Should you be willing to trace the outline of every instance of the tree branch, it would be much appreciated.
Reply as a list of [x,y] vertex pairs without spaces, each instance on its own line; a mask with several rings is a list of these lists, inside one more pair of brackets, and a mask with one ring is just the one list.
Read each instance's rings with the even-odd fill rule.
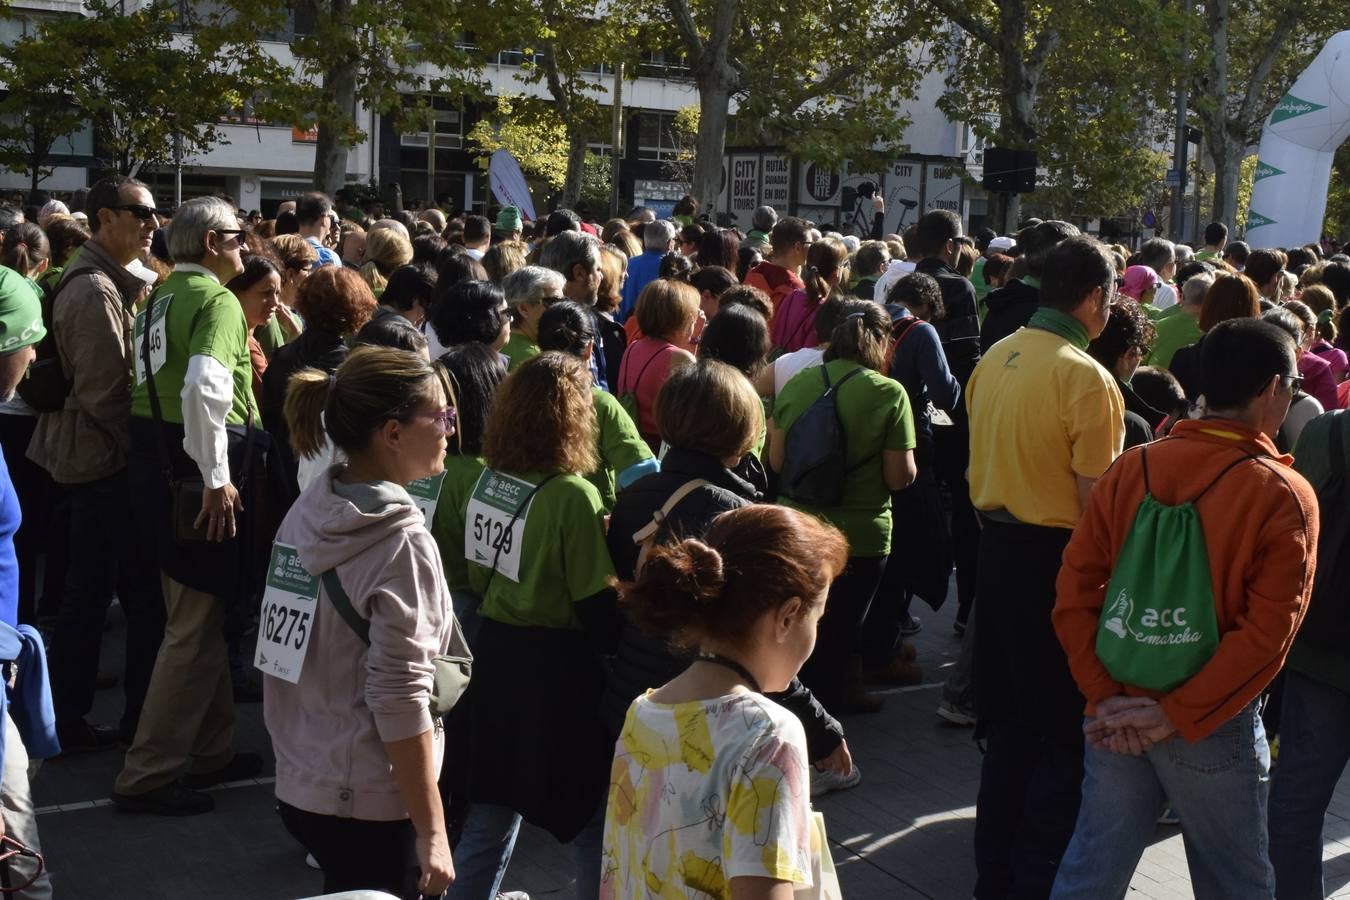
[[996,52],[1001,52],[1001,43],[999,35],[972,15],[967,6],[959,0],[928,0],[929,5],[954,23],[964,31]]
[[691,67],[696,67],[702,62],[705,46],[694,21],[688,0],[666,0],[666,4],[688,53],[690,58]]
[[1303,4],[1295,2],[1282,15],[1277,16],[1275,30],[1266,46],[1265,51],[1257,63],[1248,79],[1248,85],[1237,113],[1237,118],[1243,132],[1250,130],[1258,97],[1265,87],[1277,57],[1289,39],[1295,27],[1302,20]]

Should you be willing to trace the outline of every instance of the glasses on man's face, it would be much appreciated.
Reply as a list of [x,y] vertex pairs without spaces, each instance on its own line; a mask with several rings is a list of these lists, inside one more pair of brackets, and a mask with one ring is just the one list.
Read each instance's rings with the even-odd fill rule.
[[1287,386],[1291,393],[1296,393],[1301,389],[1303,382],[1303,376],[1295,374],[1296,375],[1286,375],[1280,376]]
[[161,215],[159,211],[152,207],[140,204],[119,204],[109,207],[114,210],[129,212],[139,220],[146,221],[152,218]]
[[457,417],[456,410],[452,407],[448,407],[436,413],[411,413],[408,418],[428,419],[440,427],[442,433],[447,436],[453,434]]
[[241,247],[245,245],[247,237],[247,231],[243,229],[216,229],[216,233],[225,237],[227,241],[233,236],[236,240],[237,246]]

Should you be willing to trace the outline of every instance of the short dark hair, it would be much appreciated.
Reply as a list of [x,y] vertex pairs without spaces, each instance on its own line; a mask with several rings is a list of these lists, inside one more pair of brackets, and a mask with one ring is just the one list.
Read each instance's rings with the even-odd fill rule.
[[1263,391],[1272,377],[1296,375],[1296,345],[1290,334],[1276,325],[1259,319],[1240,318],[1219,323],[1207,333],[1201,347],[1200,387],[1208,408],[1214,410],[1230,410],[1244,407]]
[[829,343],[835,329],[844,319],[844,307],[845,301],[841,295],[835,295],[820,305],[816,312],[813,324],[818,344]]
[[960,237],[962,233],[961,220],[957,214],[949,210],[931,210],[919,219],[916,230],[917,248],[921,256],[927,257],[938,253],[946,242]]
[[1204,238],[1206,245],[1211,246],[1218,245],[1226,241],[1228,234],[1228,228],[1223,222],[1212,222],[1205,227]]
[[974,238],[975,247],[983,254],[993,240],[997,237],[997,233],[991,228],[987,226],[983,226],[975,231]]
[[1040,291],[1040,304],[1068,312],[1079,306],[1089,293],[1099,287],[1111,291],[1116,274],[1115,268],[1103,244],[1091,238],[1081,236],[1069,238],[1053,247],[1045,258]]
[[445,292],[439,292],[431,314],[431,324],[442,345],[448,347],[471,341],[490,345],[496,340],[507,317],[504,296],[500,288],[489,281],[473,280],[458,283]]
[[893,283],[883,301],[888,304],[903,304],[912,311],[914,306],[919,305],[928,306],[931,312],[930,318],[940,319],[944,311],[940,287],[933,277],[924,273],[912,272]]
[[715,297],[719,297],[726,290],[738,284],[734,274],[726,268],[717,265],[701,266],[690,278],[690,283],[701,292],[708,291]]
[[580,231],[580,218],[577,213],[569,209],[563,208],[551,212],[545,221],[545,237],[552,237],[567,231]]
[[1080,236],[1080,230],[1070,223],[1059,220],[1040,221],[1034,219],[1035,223],[1024,228],[1017,236],[1017,247],[1021,252],[1028,275],[1041,278],[1047,256],[1054,248],[1066,240]]
[[456,411],[456,437],[448,441],[448,452],[465,456],[481,456],[484,429],[497,386],[506,378],[507,370],[500,354],[483,344],[474,341],[450,347],[439,359],[449,378],[454,391]]
[[448,246],[448,242],[443,238],[437,235],[421,234],[412,239],[411,243],[413,251],[411,262],[415,264],[433,264],[441,252]]
[[770,241],[774,254],[780,254],[785,252],[795,245],[807,241],[810,226],[805,220],[794,216],[787,216],[778,220],[773,227],[770,236]]
[[295,212],[288,210],[279,212],[275,220],[274,229],[274,235],[297,234],[299,229],[299,223]]
[[370,320],[357,334],[353,344],[390,347],[420,354],[428,348],[427,338],[414,326],[401,316],[386,315]]
[[85,200],[85,209],[90,232],[96,234],[100,226],[98,214],[100,210],[114,207],[120,203],[121,190],[125,187],[143,188],[150,192],[148,185],[136,179],[126,176],[118,175],[100,179],[90,188]]
[[463,230],[463,238],[466,243],[477,243],[491,238],[491,224],[487,218],[479,215],[469,215],[464,219]]
[[1259,287],[1263,287],[1278,273],[1284,269],[1287,258],[1283,252],[1275,249],[1259,249],[1249,253],[1244,273]]
[[430,308],[436,284],[436,272],[429,264],[410,263],[394,270],[390,275],[380,299],[381,304],[403,312],[410,311],[418,302],[425,308]]
[[1232,260],[1240,266],[1245,266],[1251,251],[1249,245],[1242,241],[1234,241],[1227,244],[1223,252],[1223,258]]
[[1321,283],[1332,291],[1338,308],[1350,304],[1350,266],[1340,262],[1329,262],[1322,268]]
[[295,212],[297,221],[301,226],[310,225],[322,219],[326,220],[332,209],[332,202],[326,194],[318,191],[310,191],[300,196],[296,202],[296,208]]
[[770,347],[768,326],[763,316],[751,308],[742,304],[733,304],[719,311],[711,320],[702,332],[698,349],[698,358],[718,360],[735,368],[750,377],[762,367]]
[[767,321],[772,319],[773,311],[772,303],[768,295],[763,290],[750,285],[739,284],[731,286],[718,295],[718,312],[733,305],[744,305],[760,313]]
[[586,344],[593,344],[596,339],[594,321],[588,309],[573,301],[560,301],[549,304],[539,319],[537,342],[541,351],[558,350],[578,357],[584,355]]
[[1180,383],[1172,373],[1160,367],[1139,366],[1130,382],[1130,387],[1144,402],[1157,411],[1175,416],[1184,416],[1189,410],[1190,404]]

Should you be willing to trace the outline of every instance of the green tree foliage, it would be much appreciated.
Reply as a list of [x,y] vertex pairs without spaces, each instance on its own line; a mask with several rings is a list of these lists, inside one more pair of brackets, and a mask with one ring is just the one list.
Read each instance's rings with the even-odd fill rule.
[[[129,173],[143,165],[169,162],[177,149],[185,156],[225,141],[219,121],[242,106],[244,77],[232,71],[222,32],[207,27],[194,36],[182,33],[187,25],[176,2],[157,0],[126,12],[108,0],[85,0],[86,16],[41,19],[31,37],[21,41],[8,51],[30,58],[45,54],[67,70],[67,77],[48,80],[36,68],[33,75],[38,99],[51,88],[94,127],[97,152],[106,155],[120,172]],[[40,106],[30,114],[43,115],[47,110]]]
[[968,4],[955,0],[925,0],[930,8],[958,27],[948,32],[947,48],[952,62],[940,107],[952,118],[970,123],[978,136],[995,146],[1036,149],[1044,177],[1035,194],[1036,209],[1058,215],[1097,215],[1123,212],[1142,205],[1165,173],[1166,161],[1153,147],[1166,135],[1169,92],[1175,84],[1184,20],[1174,8],[1148,0],[1086,0],[1016,0]]
[[1345,26],[1344,9],[1320,0],[1203,0],[1195,9],[1190,26],[1197,55],[1191,106],[1196,110],[1205,133],[1205,146],[1215,169],[1213,217],[1231,226],[1238,222],[1238,197],[1241,164],[1249,147],[1258,143],[1262,126],[1283,93],[1321,49],[1330,36]]
[[0,165],[11,171],[29,175],[31,189],[36,191],[43,180],[51,175],[55,167],[51,154],[57,145],[82,126],[82,115],[71,103],[71,85],[72,73],[63,57],[51,52],[51,46],[39,35],[29,33],[10,45],[0,48],[0,66],[6,73],[5,80],[6,96],[0,102]]
[[908,121],[899,110],[901,100],[913,96],[931,58],[904,49],[918,46],[930,33],[931,23],[902,4],[861,4],[839,0],[786,0],[773,4],[755,4],[737,0],[664,0],[673,28],[672,38],[686,55],[701,98],[692,192],[706,209],[713,206],[719,193],[730,106],[735,101],[738,133],[758,142],[781,143],[805,157],[835,164],[847,158],[866,165],[901,149],[899,137]]
[[[483,95],[476,59],[457,37],[467,31],[461,6],[437,0],[296,0],[290,5],[268,0],[220,0],[209,16],[213,29],[249,38],[254,75],[265,89],[252,99],[260,114],[301,127],[317,127],[314,179],[316,187],[331,194],[344,186],[348,151],[365,136],[355,115],[359,105],[379,113],[399,129],[425,130],[429,96],[436,93],[475,98]],[[288,38],[295,66],[287,68],[261,50],[258,41],[271,34]]]
[[1334,161],[1327,206],[1323,227],[1323,231],[1344,243],[1350,240],[1350,142],[1346,142],[1338,149]]
[[[600,73],[602,64],[612,68],[622,63],[632,72],[640,53],[654,34],[653,28],[625,15],[616,15],[593,0],[522,0],[506,9],[491,0],[470,0],[462,14],[475,24],[473,39],[486,57],[505,50],[522,50],[523,58],[518,79],[525,84],[540,84],[546,87],[555,119],[562,125],[566,172],[560,188],[562,206],[575,206],[582,192],[587,170],[587,144],[606,132],[607,119],[600,103],[610,92],[613,78]],[[526,105],[517,100],[518,109]]]

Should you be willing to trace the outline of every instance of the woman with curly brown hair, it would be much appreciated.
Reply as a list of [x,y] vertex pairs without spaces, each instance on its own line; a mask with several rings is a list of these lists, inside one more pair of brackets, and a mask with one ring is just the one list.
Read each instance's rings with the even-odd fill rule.
[[303,330],[304,324],[294,310],[300,288],[313,270],[318,258],[315,250],[305,239],[296,234],[287,234],[268,239],[267,246],[281,267],[281,288],[280,303],[275,314],[265,328],[255,329],[255,335],[269,362],[277,349],[295,339]]
[[1127,298],[1112,304],[1105,329],[1088,345],[1087,352],[1114,376],[1125,401],[1125,449],[1149,442],[1167,417],[1166,412],[1154,409],[1138,396],[1130,386],[1134,373],[1150,352],[1157,336],[1156,326],[1145,311],[1143,304]]
[[261,409],[264,427],[273,437],[274,449],[290,492],[285,501],[286,505],[299,494],[298,461],[289,442],[289,431],[284,414],[285,394],[291,375],[302,368],[310,367],[331,373],[345,360],[348,352],[344,339],[360,330],[373,315],[377,302],[366,282],[353,270],[335,266],[326,266],[312,272],[304,281],[296,298],[296,310],[304,319],[307,328],[299,337],[276,351],[263,376],[263,401]]
[[599,655],[615,641],[614,569],[605,544],[604,513],[598,492],[582,475],[597,468],[597,421],[588,366],[575,355],[549,350],[525,362],[497,390],[483,438],[484,470],[467,504],[464,550],[474,591],[482,597],[473,680],[464,698],[466,724],[457,732],[467,736],[453,770],[472,805],[456,855],[458,877],[451,898],[495,897],[521,818],[574,845],[577,853],[577,897],[598,897],[602,811],[612,747],[598,715],[603,676]]

